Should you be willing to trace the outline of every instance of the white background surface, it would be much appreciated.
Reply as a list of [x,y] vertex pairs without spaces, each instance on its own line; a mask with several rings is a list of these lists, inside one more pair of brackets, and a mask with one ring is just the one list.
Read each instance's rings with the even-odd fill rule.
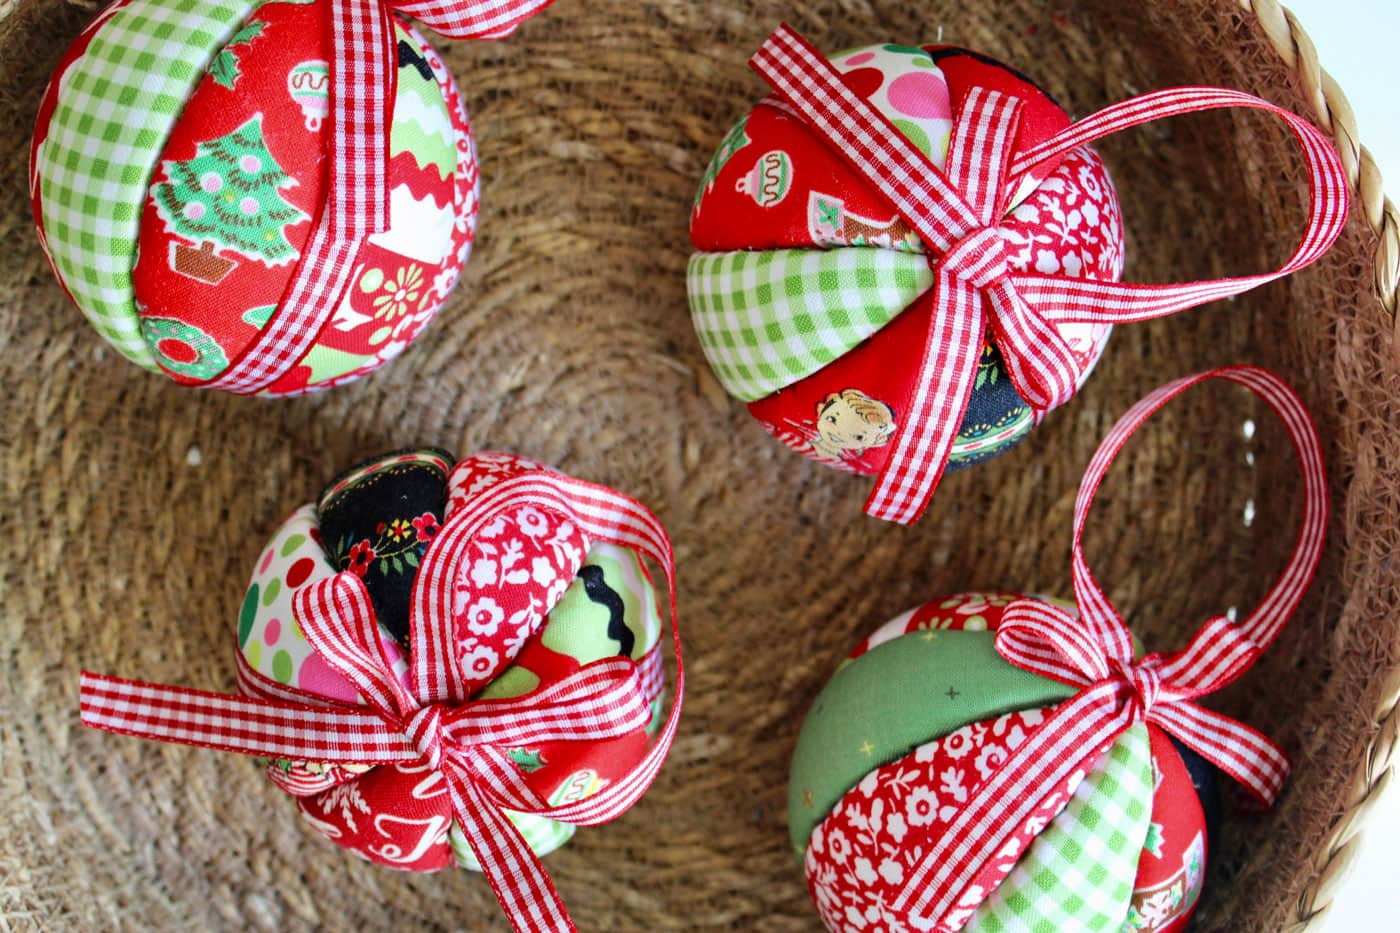
[[[1284,0],[1316,46],[1321,64],[1344,90],[1356,113],[1360,141],[1374,154],[1392,200],[1400,194],[1400,104],[1400,0]],[[1364,826],[1361,850],[1351,872],[1338,891],[1332,907],[1319,925],[1323,933],[1364,933],[1400,930],[1400,912],[1395,903],[1400,892],[1400,794],[1393,788],[1377,804]]]

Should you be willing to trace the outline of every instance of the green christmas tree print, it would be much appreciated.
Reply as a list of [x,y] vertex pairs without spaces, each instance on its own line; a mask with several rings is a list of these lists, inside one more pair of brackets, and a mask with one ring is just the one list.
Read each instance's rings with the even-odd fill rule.
[[166,180],[153,186],[152,194],[158,213],[169,231],[202,247],[204,251],[226,249],[273,267],[289,263],[299,255],[286,236],[286,228],[310,220],[309,215],[283,198],[280,191],[297,183],[279,167],[268,149],[262,131],[262,113],[256,114],[231,134],[197,144],[195,157],[187,161],[166,161],[161,164]]

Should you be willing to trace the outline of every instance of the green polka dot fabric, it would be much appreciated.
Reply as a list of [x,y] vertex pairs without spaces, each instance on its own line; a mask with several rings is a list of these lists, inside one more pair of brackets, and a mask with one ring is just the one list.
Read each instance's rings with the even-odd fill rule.
[[965,929],[988,933],[1060,933],[1064,931],[1118,931],[1123,927],[1131,902],[1137,868],[1150,823],[1154,779],[1147,726],[1140,724],[1130,727],[1080,784],[1068,805],[1034,841],[1005,880],[979,906]]
[[59,75],[58,103],[35,155],[44,234],[53,266],[74,300],[100,334],[130,360],[155,371],[156,359],[140,333],[131,275],[135,261],[141,204],[169,131],[215,54],[258,4],[249,0],[133,0],[101,18],[85,51]]
[[932,286],[933,277],[926,258],[917,253],[871,248],[850,248],[831,250],[789,249],[751,252],[695,253],[688,264],[687,285],[691,312],[699,339],[719,381],[735,398],[753,402],[802,379],[861,344]]

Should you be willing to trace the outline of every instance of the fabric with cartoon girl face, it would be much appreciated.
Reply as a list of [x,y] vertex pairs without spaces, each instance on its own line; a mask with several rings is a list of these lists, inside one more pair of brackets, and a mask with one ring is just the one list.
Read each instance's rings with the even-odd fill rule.
[[[794,450],[851,473],[877,474],[889,456],[889,441],[907,412],[932,305],[932,278],[918,238],[886,200],[797,118],[780,108],[760,103],[728,133],[702,179],[690,221],[694,255],[687,275],[691,309],[703,348],[724,387],[743,401],[768,432]],[[1024,149],[1067,127],[1069,118],[1051,98],[1022,75],[977,53],[946,47],[876,46],[839,54],[831,60],[847,84],[887,117],[905,137],[941,167],[946,155],[953,116],[974,84],[1017,95],[1025,103],[1014,147]],[[1117,198],[1101,159],[1086,147],[1033,167],[1014,196],[1002,225],[1010,237],[1012,270],[1108,280],[1121,276],[1123,235]],[[958,470],[1001,453],[1025,437],[1037,419],[1015,390],[989,333],[970,400],[947,469]],[[1067,325],[1060,328],[1074,355],[1082,385],[1108,340],[1108,326]],[[809,356],[774,359],[765,335],[803,333]]]
[[[510,751],[530,787],[554,805],[585,798],[626,774],[645,753],[657,727],[661,701],[660,615],[651,579],[632,550],[589,541],[560,513],[527,507],[507,511],[476,535],[463,578],[455,582],[454,627],[459,660],[478,698],[522,696],[571,674],[592,661],[622,655],[638,661],[650,690],[654,719],[647,727],[610,740],[590,743],[545,743]],[[444,451],[429,448],[392,453],[351,469],[327,486],[318,505],[299,508],[275,535],[258,562],[240,613],[239,638],[244,688],[318,703],[360,704],[356,689],[312,651],[290,610],[296,589],[343,571],[363,575],[380,619],[381,645],[407,687],[408,649],[388,623],[407,622],[407,604],[398,597],[411,589],[417,566],[441,524],[470,498],[501,479],[542,467],[511,455],[485,454],[457,463]],[[325,836],[375,862],[412,870],[435,870],[453,862],[477,870],[476,859],[455,826],[441,775],[412,762],[368,769],[279,760],[268,765],[269,778],[295,798],[305,819]],[[529,814],[507,813],[527,841],[540,855],[566,843],[574,828]],[[369,541],[375,556],[351,556],[356,544]]]
[[[222,1],[202,7],[197,22],[187,0],[133,0],[78,44],[51,90],[49,105],[42,110],[34,150],[35,209],[44,242],[53,246],[56,273],[102,334],[134,361],[158,367],[181,384],[201,384],[218,376],[241,358],[279,310],[327,194],[326,160],[330,145],[328,0],[273,0],[260,5]],[[458,91],[448,70],[420,34],[395,17],[392,25],[398,65],[387,140],[388,228],[361,243],[346,288],[309,351],[263,393],[290,396],[357,378],[402,352],[442,307],[474,240],[478,180],[474,143]],[[122,60],[109,48],[85,55],[87,43],[140,41],[140,33],[167,29],[173,22],[193,33],[136,68],[156,77],[194,72],[197,84],[148,95],[127,86]],[[64,171],[65,147],[79,145],[84,110],[121,107],[140,130],[127,147],[112,139],[114,156],[77,177]],[[95,237],[81,232],[94,212],[113,216],[120,233]],[[88,288],[75,266],[112,270],[102,290]],[[101,203],[112,196],[132,203]]]
[[[890,907],[926,846],[941,833],[979,783],[1041,723],[1045,710],[1071,693],[1069,687],[1020,671],[997,656],[991,640],[1014,593],[965,593],[929,602],[890,621],[857,645],[815,702],[799,737],[789,784],[789,822],[792,841],[820,915],[831,930],[891,931],[926,928],[931,919],[898,914]],[[1106,745],[1088,772],[1069,776],[1018,831],[1007,855],[984,866],[967,901],[955,908],[954,929],[1180,929],[1198,900],[1204,878],[1206,820],[1191,773],[1169,738],[1154,727],[1138,726]]]

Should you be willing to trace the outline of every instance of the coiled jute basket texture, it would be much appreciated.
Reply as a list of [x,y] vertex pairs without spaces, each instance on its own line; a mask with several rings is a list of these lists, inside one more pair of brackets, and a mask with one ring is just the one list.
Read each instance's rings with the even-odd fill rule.
[[[6,929],[505,929],[484,881],[463,871],[410,877],[363,864],[314,836],[250,760],[87,732],[77,725],[77,672],[83,668],[210,689],[234,689],[234,621],[246,576],[271,530],[336,471],[378,450],[417,443],[513,449],[634,494],[655,507],[678,543],[682,618],[692,679],[683,732],[657,785],[624,819],[580,834],[546,863],[583,930],[817,928],[784,832],[784,780],[799,720],[843,653],[862,635],[901,609],[950,590],[1001,587],[1066,594],[1072,495],[1095,444],[1132,401],[1166,380],[1223,363],[1258,363],[1289,377],[1313,408],[1327,446],[1335,517],[1323,570],[1304,608],[1260,665],[1215,704],[1276,737],[1297,761],[1289,791],[1272,813],[1232,815],[1213,865],[1200,930],[1288,930],[1327,908],[1366,806],[1386,782],[1398,723],[1396,546],[1400,546],[1400,362],[1395,341],[1397,226],[1346,103],[1292,19],[1271,0],[998,0],[721,2],[562,0],[506,43],[440,43],[471,108],[484,160],[482,234],[461,286],[428,335],[395,364],[359,384],[300,401],[268,402],[184,390],[127,364],[105,346],[55,285],[33,237],[24,189],[28,133],[47,74],[96,8],[54,0],[0,2],[5,199],[0,211],[0,368],[6,416],[0,442],[0,909]],[[1078,115],[1154,87],[1201,82],[1245,89],[1311,117],[1334,136],[1358,195],[1349,226],[1328,258],[1297,276],[1223,304],[1117,332],[1084,392],[1012,453],[947,481],[923,523],[907,530],[860,517],[865,484],[782,451],[713,381],[690,327],[683,285],[691,193],[720,136],[764,89],[743,62],[782,18],[829,51],[884,40],[958,42],[1016,64]],[[1175,647],[1206,615],[1259,598],[1281,566],[1298,517],[1296,465],[1270,415],[1236,389],[1204,388],[1166,410],[1137,437],[1110,478],[1090,527],[1090,560],[1148,645]],[[1273,268],[1287,253],[1303,224],[1301,161],[1281,126],[1261,116],[1215,113],[1160,124],[1101,143],[1124,202],[1132,280],[1184,280]]]

